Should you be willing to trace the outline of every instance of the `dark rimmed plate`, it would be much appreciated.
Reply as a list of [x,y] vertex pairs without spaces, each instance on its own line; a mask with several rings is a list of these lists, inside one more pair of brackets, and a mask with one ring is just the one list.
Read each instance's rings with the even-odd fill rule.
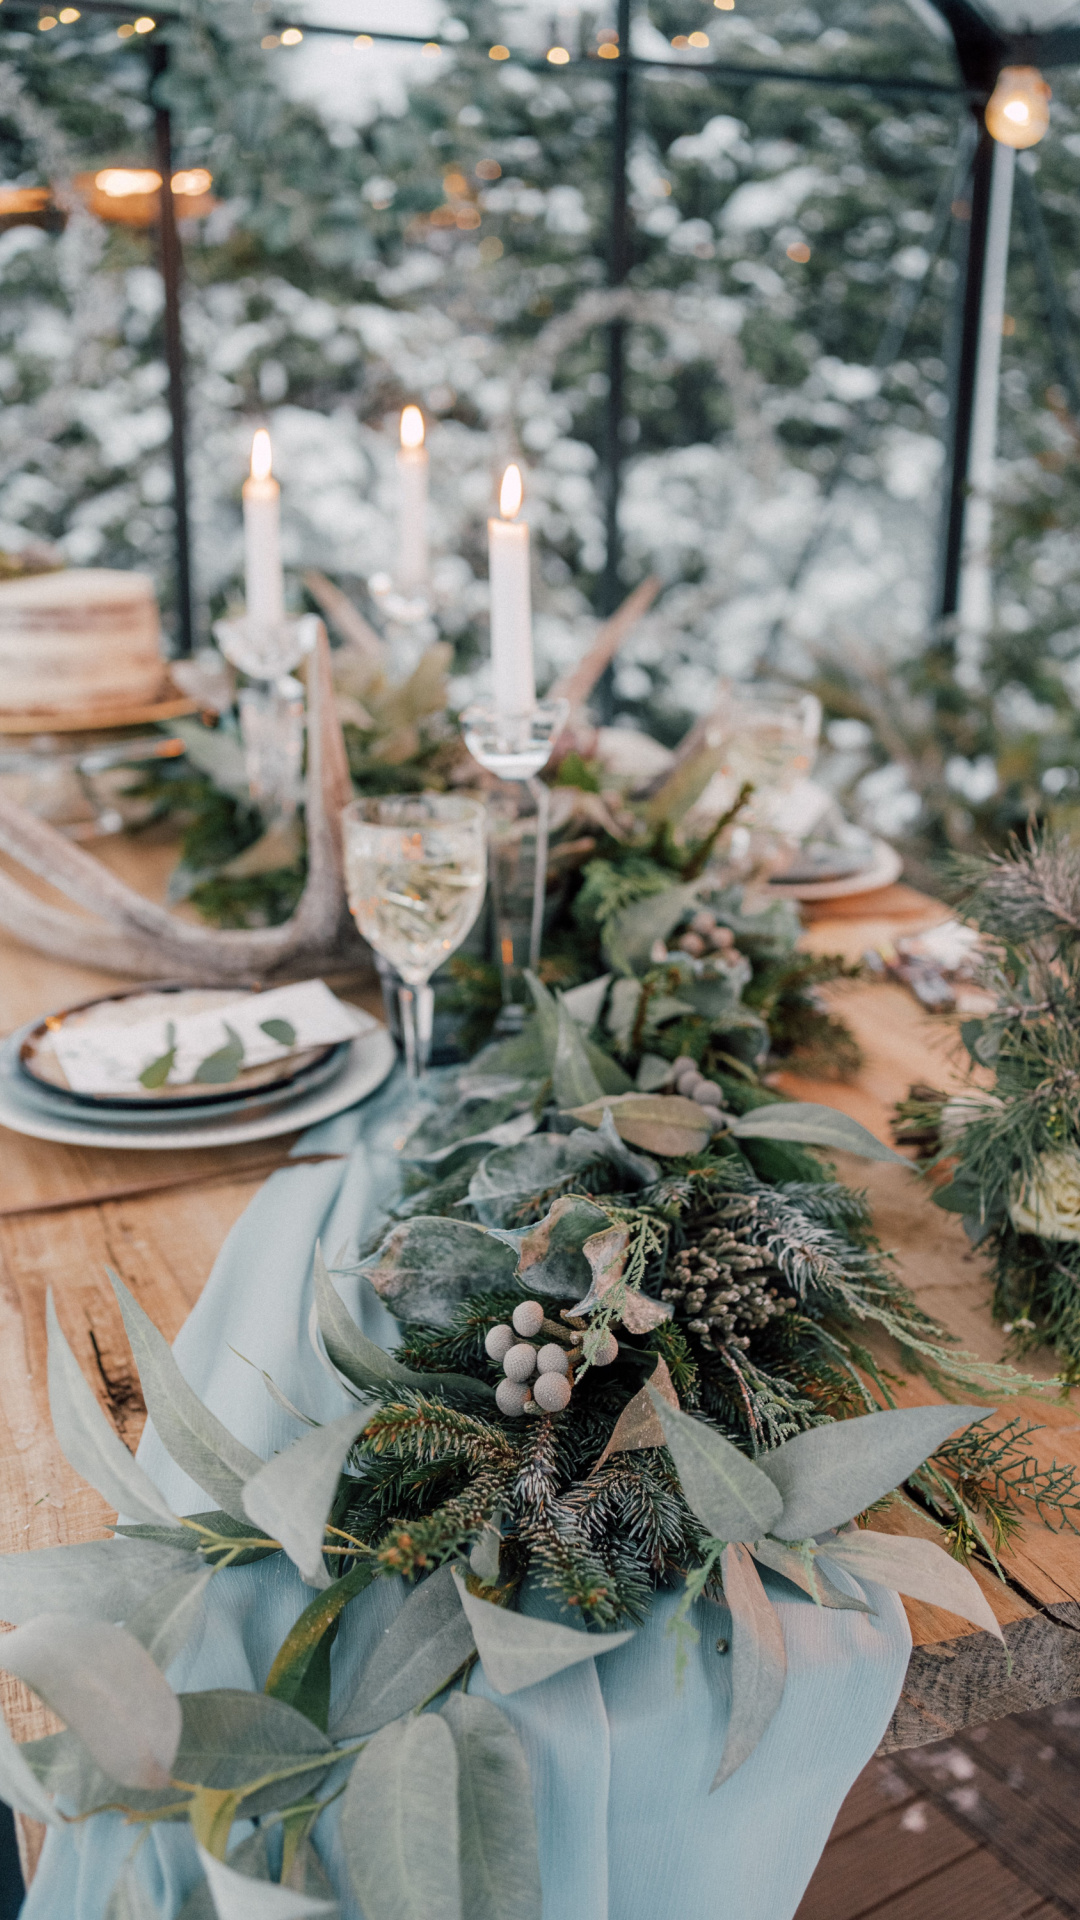
[[[68,1021],[82,1026],[99,1009],[123,1005],[131,1009],[131,1020],[162,1014],[205,1012],[232,1004],[245,995],[257,996],[259,988],[194,988],[182,983],[164,982],[126,989],[82,1002],[44,1017],[25,1033],[18,1052],[19,1073],[36,1088],[67,1105],[121,1115],[211,1112],[255,1100],[260,1103],[317,1086],[340,1066],[348,1041],[338,1041],[299,1050],[285,1058],[243,1069],[234,1080],[211,1088],[196,1083],[115,1095],[81,1093],[69,1088],[51,1043],[53,1034]],[[106,1020],[102,1024],[128,1025],[124,1019]]]

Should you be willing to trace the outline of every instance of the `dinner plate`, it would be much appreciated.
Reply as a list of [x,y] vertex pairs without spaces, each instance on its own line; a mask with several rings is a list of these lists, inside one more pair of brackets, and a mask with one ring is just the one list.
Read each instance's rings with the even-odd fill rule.
[[66,1103],[114,1114],[125,1121],[134,1110],[151,1110],[154,1114],[186,1109],[228,1110],[245,1094],[287,1092],[293,1083],[331,1062],[344,1043],[333,1041],[301,1049],[277,1059],[242,1068],[233,1080],[218,1085],[193,1083],[107,1094],[77,1091],[69,1086],[53,1042],[59,1028],[121,1027],[149,1019],[220,1011],[223,1015],[240,1000],[255,997],[257,988],[195,988],[170,982],[119,990],[51,1013],[22,1029],[18,1054],[20,1071],[29,1080]]
[[901,855],[885,841],[874,839],[874,863],[860,873],[827,881],[785,883],[782,878],[770,878],[768,884],[770,892],[779,896],[807,902],[826,901],[878,890],[891,885],[900,877],[904,866]]
[[369,1029],[347,1044],[348,1056],[339,1073],[328,1084],[302,1094],[254,1117],[244,1111],[224,1118],[217,1109],[212,1115],[188,1119],[186,1123],[156,1126],[91,1123],[77,1112],[58,1114],[45,1108],[36,1091],[19,1076],[14,1035],[0,1046],[0,1125],[24,1135],[63,1144],[146,1150],[169,1150],[223,1146],[256,1141],[308,1128],[361,1102],[380,1086],[392,1069],[398,1055],[387,1029],[373,1020]]

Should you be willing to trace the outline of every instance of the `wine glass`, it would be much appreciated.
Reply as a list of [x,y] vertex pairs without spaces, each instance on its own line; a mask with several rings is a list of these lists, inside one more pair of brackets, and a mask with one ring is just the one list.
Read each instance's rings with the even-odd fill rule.
[[342,813],[347,893],[353,918],[372,948],[395,968],[403,983],[398,992],[408,1076],[413,1080],[423,1078],[431,1042],[434,1000],[429,977],[462,943],[480,913],[486,886],[486,815],[483,803],[458,796],[424,793],[355,800]]

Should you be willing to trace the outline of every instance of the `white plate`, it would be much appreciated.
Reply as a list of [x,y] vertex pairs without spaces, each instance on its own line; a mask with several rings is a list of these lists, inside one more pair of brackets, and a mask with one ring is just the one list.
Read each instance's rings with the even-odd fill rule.
[[144,1150],[174,1150],[252,1142],[303,1129],[335,1115],[360,1102],[382,1084],[396,1062],[397,1051],[386,1028],[378,1024],[351,1043],[348,1060],[329,1086],[318,1088],[258,1118],[193,1120],[190,1125],[155,1128],[102,1127],[67,1118],[54,1120],[20,1097],[15,1060],[10,1057],[11,1039],[0,1048],[0,1125],[24,1135],[65,1144]]
[[901,875],[903,864],[901,855],[885,841],[875,839],[873,864],[859,873],[827,881],[794,883],[786,883],[781,879],[770,879],[768,889],[770,895],[810,902],[832,900],[877,890],[893,884]]

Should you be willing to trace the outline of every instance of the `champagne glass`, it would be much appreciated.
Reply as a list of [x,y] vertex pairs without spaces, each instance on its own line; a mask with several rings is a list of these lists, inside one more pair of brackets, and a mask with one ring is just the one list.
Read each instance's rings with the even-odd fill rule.
[[398,990],[408,1076],[414,1081],[423,1078],[432,1035],[434,996],[429,983],[431,975],[461,944],[480,913],[486,886],[486,815],[483,803],[457,796],[426,793],[355,800],[342,813],[346,882],[350,908],[359,929],[374,950],[394,967],[404,984]]

